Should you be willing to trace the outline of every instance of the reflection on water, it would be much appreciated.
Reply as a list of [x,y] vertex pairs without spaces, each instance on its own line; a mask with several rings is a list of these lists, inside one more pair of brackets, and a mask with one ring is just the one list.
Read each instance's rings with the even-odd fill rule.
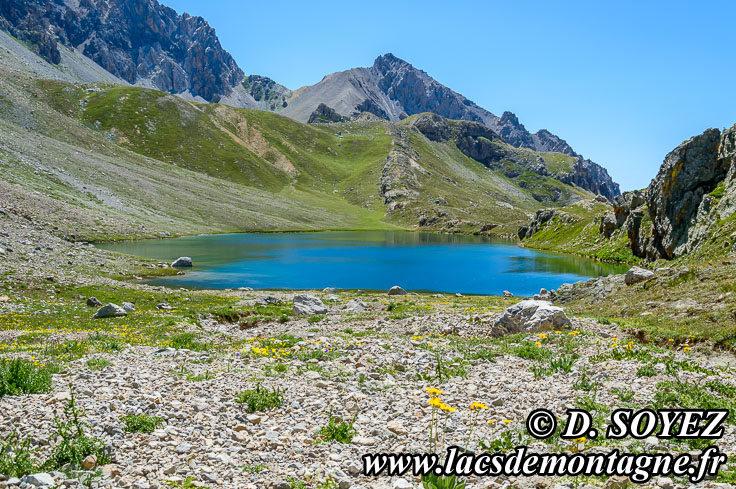
[[195,267],[184,276],[155,279],[151,283],[188,287],[229,288],[246,287],[273,289],[320,289],[327,286],[349,289],[388,289],[394,284],[412,290],[484,294],[498,294],[507,289],[518,295],[530,295],[542,288],[555,288],[561,284],[591,277],[624,272],[626,267],[596,262],[578,257],[537,252],[516,246],[513,241],[473,236],[447,235],[398,231],[351,232],[211,235],[163,240],[153,240],[99,245],[103,248],[169,262],[180,256],[192,256]]

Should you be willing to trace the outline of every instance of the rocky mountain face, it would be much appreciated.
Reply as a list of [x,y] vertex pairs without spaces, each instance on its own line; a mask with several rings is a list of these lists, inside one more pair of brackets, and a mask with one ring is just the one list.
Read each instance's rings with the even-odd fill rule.
[[213,29],[203,18],[177,14],[174,10],[161,5],[155,0],[88,0],[70,1],[48,0],[4,0],[0,4],[0,27],[22,40],[33,44],[39,54],[51,63],[60,63],[59,43],[78,50],[109,72],[130,83],[216,102],[233,91],[245,76],[228,52],[223,49]]
[[702,244],[718,221],[726,219],[736,213],[736,125],[722,133],[717,129],[710,129],[684,142],[667,155],[657,175],[645,190],[625,193],[615,199],[612,211],[604,216],[600,225],[601,232],[608,238],[616,229],[623,229],[627,234],[630,246],[635,255],[649,260],[677,258],[696,249]]
[[354,69],[329,75],[317,84],[295,91],[283,110],[283,114],[303,122],[308,120],[319,105],[324,104],[345,117],[355,117],[361,113],[368,112],[392,122],[397,122],[409,116],[427,112],[436,114],[448,119],[469,121],[484,125],[504,141],[516,147],[542,152],[557,152],[575,157],[579,160],[573,172],[566,176],[564,181],[600,194],[611,200],[620,193],[619,187],[602,167],[578,155],[566,141],[544,129],[534,133],[529,132],[513,113],[505,112],[499,117],[484,109],[462,95],[439,83],[425,72],[416,68],[407,62],[389,53],[378,57],[371,67]]
[[324,123],[347,122],[349,118],[340,115],[333,109],[324,104],[320,104],[317,108],[311,115],[308,121],[309,124]]
[[258,75],[250,75],[243,80],[242,84],[245,90],[257,103],[260,109],[278,112],[287,107],[287,99],[293,94],[290,90],[284,86],[267,77]]

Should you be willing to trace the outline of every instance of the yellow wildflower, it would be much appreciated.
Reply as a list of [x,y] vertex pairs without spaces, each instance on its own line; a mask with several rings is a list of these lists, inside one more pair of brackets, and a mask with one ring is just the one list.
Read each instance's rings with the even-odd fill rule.
[[484,410],[488,409],[487,405],[484,404],[479,402],[474,402],[470,405],[469,409],[473,410],[480,409]]
[[491,419],[487,422],[490,424],[494,424],[496,421],[493,419]]
[[440,407],[443,405],[438,397],[431,397],[429,401],[429,405],[435,407]]
[[441,403],[439,407],[440,407],[441,410],[451,412],[455,412],[457,408],[451,407],[443,403]]
[[683,349],[684,352],[688,352],[692,350],[691,349],[689,346],[684,346]]
[[508,424],[512,422],[511,420],[507,419],[506,419],[502,421],[503,423]]
[[546,339],[547,337],[547,335],[543,333],[541,333],[540,335],[539,333],[539,338],[542,339]]
[[426,387],[426,392],[430,394],[430,395],[437,396],[441,395],[443,393],[441,390],[434,388],[428,387],[427,389]]

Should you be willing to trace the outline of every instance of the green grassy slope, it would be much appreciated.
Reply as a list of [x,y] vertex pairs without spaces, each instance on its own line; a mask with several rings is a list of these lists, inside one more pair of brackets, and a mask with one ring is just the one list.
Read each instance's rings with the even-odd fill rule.
[[[273,113],[191,102],[159,91],[102,84],[76,85],[58,81],[38,80],[0,66],[0,123],[4,123],[8,169],[2,179],[20,199],[31,190],[59,203],[66,213],[87,224],[84,213],[106,214],[109,218],[80,226],[69,224],[66,234],[97,239],[205,232],[272,229],[381,228],[417,228],[476,233],[482,229],[511,234],[539,207],[568,204],[571,199],[591,197],[585,191],[527,171],[512,179],[465,156],[452,143],[434,143],[402,124],[417,158],[418,195],[394,212],[380,189],[387,158],[396,144],[397,127],[385,122],[360,121],[320,125],[302,124]],[[567,161],[563,155],[542,154],[550,170],[564,167]],[[531,159],[537,160],[540,154],[520,149]],[[560,195],[555,201],[538,202],[556,193]],[[22,143],[36,140],[35,152]]]
[[[627,263],[639,263],[643,260],[635,256],[627,245],[628,241],[625,231],[618,229],[608,238],[604,238],[599,229],[601,220],[606,212],[612,209],[610,205],[594,201],[581,201],[574,204],[564,207],[538,231],[530,238],[526,238],[522,242],[524,246],[535,249],[568,253],[572,253],[605,261]],[[642,222],[643,227],[647,222]]]

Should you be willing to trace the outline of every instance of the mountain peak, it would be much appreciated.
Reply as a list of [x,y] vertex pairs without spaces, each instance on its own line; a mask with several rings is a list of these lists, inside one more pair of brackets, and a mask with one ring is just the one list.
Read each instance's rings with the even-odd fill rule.
[[404,67],[409,68],[414,68],[411,64],[389,52],[376,58],[372,67],[381,73],[383,73],[395,69]]

